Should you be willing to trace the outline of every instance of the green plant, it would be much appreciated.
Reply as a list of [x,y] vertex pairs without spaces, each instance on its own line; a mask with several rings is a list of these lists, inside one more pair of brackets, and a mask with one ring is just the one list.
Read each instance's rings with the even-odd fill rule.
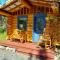
[[5,30],[2,28],[0,28],[0,33],[4,33]]

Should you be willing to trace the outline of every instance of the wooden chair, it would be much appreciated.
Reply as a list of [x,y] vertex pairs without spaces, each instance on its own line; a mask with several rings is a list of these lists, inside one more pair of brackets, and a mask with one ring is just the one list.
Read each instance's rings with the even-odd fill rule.
[[49,39],[45,39],[45,48],[50,48],[52,44],[51,41],[50,37]]
[[27,35],[25,31],[20,31],[19,35],[20,37],[20,42],[22,43],[27,41]]
[[19,40],[20,38],[18,32],[18,30],[16,28],[11,35],[10,38],[12,41],[15,40]]
[[[42,41],[42,42],[38,42],[38,44],[44,43],[45,44],[45,48],[51,47],[51,40],[49,36],[47,39],[45,38],[44,37],[42,34],[43,37],[38,39]],[[41,36],[42,35],[40,35],[40,36]],[[44,41],[45,42],[43,42],[43,41]]]

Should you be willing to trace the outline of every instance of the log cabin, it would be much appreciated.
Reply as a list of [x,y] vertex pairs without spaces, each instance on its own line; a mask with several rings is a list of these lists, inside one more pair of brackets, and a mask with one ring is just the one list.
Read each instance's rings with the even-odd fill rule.
[[[58,9],[59,4],[56,2],[43,1],[37,0],[12,0],[10,3],[6,4],[1,7],[0,8],[0,15],[6,16],[8,18],[7,23],[7,33],[8,39],[13,40],[17,40],[21,42],[37,42],[39,40],[43,40],[44,39],[50,42],[50,46],[54,41],[59,41],[60,33],[59,35],[60,31],[60,27],[59,29],[60,25],[59,8]],[[48,43],[47,41],[46,45]]]

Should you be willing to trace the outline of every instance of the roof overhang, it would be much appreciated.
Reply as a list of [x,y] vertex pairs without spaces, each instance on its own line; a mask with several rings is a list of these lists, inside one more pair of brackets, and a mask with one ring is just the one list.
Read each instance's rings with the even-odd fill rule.
[[[8,15],[12,15],[13,13],[14,12],[15,12],[21,8],[24,8],[22,7],[26,6],[30,8],[32,8],[32,6],[37,5],[37,6],[41,6],[50,7],[51,9],[51,2],[42,1],[38,1],[34,2],[36,1],[24,0],[14,0],[14,1],[0,9],[0,14],[8,16]],[[15,4],[16,6],[17,7],[14,6]]]
[[8,16],[12,15],[12,14],[6,11],[0,9],[0,15]]

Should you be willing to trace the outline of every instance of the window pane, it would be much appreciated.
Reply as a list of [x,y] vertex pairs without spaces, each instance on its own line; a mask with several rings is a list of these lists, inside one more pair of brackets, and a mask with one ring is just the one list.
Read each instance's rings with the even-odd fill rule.
[[18,29],[26,31],[27,29],[27,16],[18,16]]

